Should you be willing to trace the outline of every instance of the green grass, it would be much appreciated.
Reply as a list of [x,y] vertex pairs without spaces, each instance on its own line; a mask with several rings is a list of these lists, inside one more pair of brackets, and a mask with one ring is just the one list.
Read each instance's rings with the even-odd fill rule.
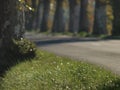
[[38,55],[32,60],[27,60],[24,62],[18,64],[10,69],[10,70],[6,72],[6,74],[2,80],[1,86],[0,90],[120,90],[120,77],[111,73],[112,72],[107,71],[100,67],[99,67],[86,63],[72,60],[68,58],[56,56],[56,55],[42,51],[37,51]]
[[109,39],[116,40],[120,40],[120,36],[105,36],[107,37],[103,37],[103,39]]

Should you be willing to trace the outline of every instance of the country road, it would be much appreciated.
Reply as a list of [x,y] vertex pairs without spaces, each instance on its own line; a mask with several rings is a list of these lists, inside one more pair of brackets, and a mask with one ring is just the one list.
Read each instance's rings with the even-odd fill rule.
[[30,39],[35,42],[36,42],[37,46],[42,49],[47,51],[52,52],[59,55],[74,58],[77,60],[84,61],[95,64],[102,66],[114,72],[115,73],[120,74],[120,40],[101,40],[97,38],[76,38],[68,36],[53,36],[37,35],[27,34],[26,37]]

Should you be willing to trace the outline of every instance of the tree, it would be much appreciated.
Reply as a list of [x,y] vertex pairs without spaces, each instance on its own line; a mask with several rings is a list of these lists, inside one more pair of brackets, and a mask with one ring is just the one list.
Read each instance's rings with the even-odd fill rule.
[[107,28],[106,27],[107,21],[106,23],[107,19],[106,21],[107,17],[106,12],[106,4],[105,3],[100,1],[101,0],[96,0],[95,10],[95,14],[94,27],[93,34],[99,34],[97,35],[103,34],[107,34],[107,29],[106,31]]
[[112,0],[113,12],[114,19],[113,22],[113,28],[112,35],[120,35],[120,8],[119,10],[120,6],[120,0]]
[[30,0],[31,2],[31,8],[35,10],[30,10],[26,12],[26,22],[27,20],[26,25],[26,29],[31,30],[31,29],[35,29],[36,25],[36,20],[35,22],[36,18],[36,13],[37,9],[36,11],[37,7],[37,3],[36,5],[37,0]]
[[63,2],[65,0],[56,0],[56,9],[54,17],[53,26],[52,32],[64,32],[65,26],[64,15]]
[[44,6],[43,15],[41,26],[41,31],[44,32],[48,30],[48,21],[50,9],[50,0],[44,0],[43,3]]
[[95,5],[95,0],[88,0],[87,12],[88,24],[88,31],[87,29],[88,34],[92,34],[93,30],[94,21],[94,17]]
[[80,10],[81,8],[80,15],[80,31],[83,31],[88,32],[89,25],[88,16],[87,10],[88,4],[88,0],[81,0],[81,5]]
[[[35,15],[34,28],[35,30],[40,31],[41,27],[41,25],[43,14],[42,16],[43,12],[43,0],[38,0],[38,4],[36,10],[36,12],[34,12],[36,16]],[[44,1],[45,1],[46,0],[44,0]]]
[[[1,54],[0,55],[3,56],[4,56],[5,53],[10,51],[9,50],[11,47],[13,38],[14,39],[19,39],[23,36],[24,30],[24,23],[25,25],[24,16],[24,2],[21,2],[20,4],[20,2],[16,0],[11,0],[13,1],[9,0],[5,0],[0,1],[0,24],[1,40],[2,38],[0,48],[1,49],[3,50]],[[23,6],[20,5],[22,4]]]
[[79,20],[80,14],[80,0],[69,0],[70,13],[69,16],[70,14],[69,27],[69,31],[73,33],[77,33],[79,28],[79,22],[80,18]]

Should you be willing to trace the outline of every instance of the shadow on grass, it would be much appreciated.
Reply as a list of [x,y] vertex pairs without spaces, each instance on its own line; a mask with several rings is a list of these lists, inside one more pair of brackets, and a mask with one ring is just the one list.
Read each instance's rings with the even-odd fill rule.
[[6,72],[7,71],[12,67],[16,65],[21,62],[23,62],[27,60],[33,60],[31,59],[35,57],[35,55],[22,55],[24,56],[20,55],[15,54],[17,55],[9,55],[11,54],[8,55],[0,56],[0,77],[4,77],[4,76]]
[[111,40],[120,40],[120,36],[107,36],[102,39]]
[[118,80],[113,81],[113,83],[109,85],[104,85],[100,86],[103,87],[99,89],[99,85],[98,87],[98,90],[120,90],[120,79],[116,79]]

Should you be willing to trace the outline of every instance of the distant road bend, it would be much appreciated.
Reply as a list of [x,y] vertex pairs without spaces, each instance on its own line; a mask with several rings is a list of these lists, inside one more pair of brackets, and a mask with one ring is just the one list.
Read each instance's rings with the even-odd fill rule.
[[77,59],[77,60],[81,60],[89,62],[95,64],[103,66],[108,69],[109,69],[115,73],[120,74],[120,40],[101,40],[94,38],[75,38],[67,36],[54,36],[38,35],[26,34],[26,37],[32,40],[37,43],[38,47],[39,47],[44,50],[49,51],[62,56],[65,56]]

